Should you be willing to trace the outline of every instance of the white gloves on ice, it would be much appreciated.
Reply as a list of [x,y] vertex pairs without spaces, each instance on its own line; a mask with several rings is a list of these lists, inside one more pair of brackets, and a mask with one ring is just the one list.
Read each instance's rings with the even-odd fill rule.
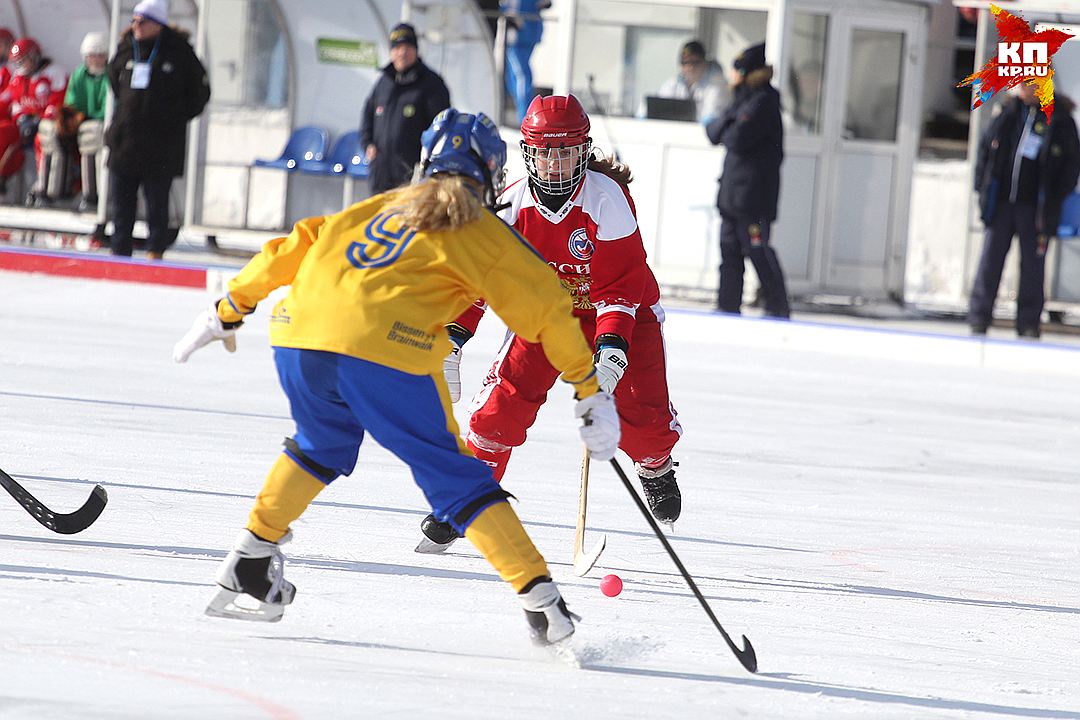
[[590,452],[591,458],[602,461],[610,460],[614,457],[620,438],[620,425],[614,398],[611,394],[601,391],[585,399],[578,401],[575,407],[575,416],[582,419],[583,425],[580,429],[580,436]]
[[453,347],[449,355],[444,359],[443,368],[444,375],[449,391],[451,402],[457,402],[460,398],[461,392],[460,367],[462,347],[451,339]]
[[208,309],[198,315],[189,330],[180,341],[175,344],[173,351],[173,360],[178,363],[184,363],[194,351],[199,349],[216,340],[221,340],[228,352],[235,352],[236,348],[235,328],[228,329],[224,327],[218,315],[215,302],[210,305]]
[[606,393],[613,393],[618,383],[625,372],[628,363],[626,353],[617,347],[609,346],[603,346],[596,353],[595,360],[596,374],[601,390]]

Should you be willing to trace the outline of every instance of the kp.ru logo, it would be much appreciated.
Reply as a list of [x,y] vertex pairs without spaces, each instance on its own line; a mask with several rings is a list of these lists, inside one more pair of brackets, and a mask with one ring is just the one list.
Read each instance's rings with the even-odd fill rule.
[[1012,14],[992,4],[990,10],[994,16],[999,35],[996,58],[987,62],[981,70],[965,78],[957,87],[971,86],[973,91],[972,110],[976,109],[998,92],[1015,86],[1023,82],[1031,83],[1035,88],[1035,94],[1048,120],[1052,116],[1054,108],[1053,81],[1054,73],[1050,59],[1072,35],[1054,28],[1034,33],[1021,16]]

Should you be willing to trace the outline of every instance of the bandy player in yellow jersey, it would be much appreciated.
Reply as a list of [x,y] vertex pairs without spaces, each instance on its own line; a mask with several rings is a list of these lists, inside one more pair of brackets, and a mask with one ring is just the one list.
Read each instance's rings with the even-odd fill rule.
[[[270,337],[280,381],[297,428],[270,470],[246,525],[218,572],[219,593],[206,609],[213,616],[278,621],[296,590],[284,577],[281,544],[290,537],[290,526],[330,482],[353,471],[365,432],[408,464],[437,517],[469,539],[519,595],[535,642],[556,643],[574,633],[573,620],[542,559],[486,464],[473,457],[460,439],[441,365],[451,346],[444,328],[481,295],[517,335],[539,343],[576,393],[581,436],[595,459],[611,459],[619,440],[619,423],[612,396],[599,390],[591,353],[556,276],[528,244],[489,210],[501,190],[506,147],[489,118],[447,109],[422,136],[422,178],[413,185],[377,196],[334,215],[301,220],[288,237],[271,240],[229,284],[228,294],[202,313],[173,351],[178,363],[215,339],[234,350],[236,328],[273,289],[290,284],[289,294],[273,309]],[[246,609],[234,601],[243,593],[258,601],[258,609]]]

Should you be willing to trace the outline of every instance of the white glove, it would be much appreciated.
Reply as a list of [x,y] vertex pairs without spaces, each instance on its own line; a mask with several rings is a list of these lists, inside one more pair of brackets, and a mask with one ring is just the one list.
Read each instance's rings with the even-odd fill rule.
[[591,458],[603,461],[613,459],[620,440],[620,424],[616,409],[615,399],[611,394],[601,391],[583,400],[578,401],[575,407],[575,416],[583,420],[583,425],[580,429],[580,436],[589,450]]
[[451,402],[457,402],[460,398],[461,392],[460,367],[462,348],[456,343],[451,341],[453,347],[449,355],[444,359],[443,368],[444,375],[449,391]]
[[215,303],[211,303],[209,308],[198,315],[187,333],[173,348],[173,360],[178,363],[184,363],[194,351],[205,346],[214,340],[221,340],[228,352],[235,352],[236,348],[235,328],[225,329],[218,315]]
[[596,354],[595,362],[597,379],[601,390],[606,393],[613,393],[618,383],[625,372],[628,362],[625,352],[617,347],[609,346],[603,346]]

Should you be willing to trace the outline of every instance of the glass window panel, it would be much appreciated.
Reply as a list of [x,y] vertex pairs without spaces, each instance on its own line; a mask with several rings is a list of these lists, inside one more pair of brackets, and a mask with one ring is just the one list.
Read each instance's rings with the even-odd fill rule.
[[853,29],[851,42],[844,127],[844,138],[892,142],[896,141],[904,43],[904,33]]
[[[590,112],[600,110],[614,116],[645,116],[645,97],[653,96],[682,97],[660,90],[674,83],[681,70],[679,59],[681,47],[688,41],[698,39],[705,45],[708,60],[716,59],[726,68],[730,66],[730,59],[765,36],[766,13],[761,11],[720,10],[701,7],[606,0],[580,0],[575,31],[573,91]],[[708,75],[727,87],[722,71],[710,64]],[[711,99],[726,92],[708,93],[703,91],[693,95]]]
[[216,105],[235,105],[249,107],[286,107],[288,100],[288,61],[285,37],[271,2],[264,0],[219,0],[206,5],[208,70],[213,82],[212,102]]
[[793,134],[818,135],[821,131],[823,105],[822,101],[828,24],[828,16],[795,11],[792,15],[792,25],[789,48],[790,58],[788,75],[785,81],[785,108],[789,129]]

